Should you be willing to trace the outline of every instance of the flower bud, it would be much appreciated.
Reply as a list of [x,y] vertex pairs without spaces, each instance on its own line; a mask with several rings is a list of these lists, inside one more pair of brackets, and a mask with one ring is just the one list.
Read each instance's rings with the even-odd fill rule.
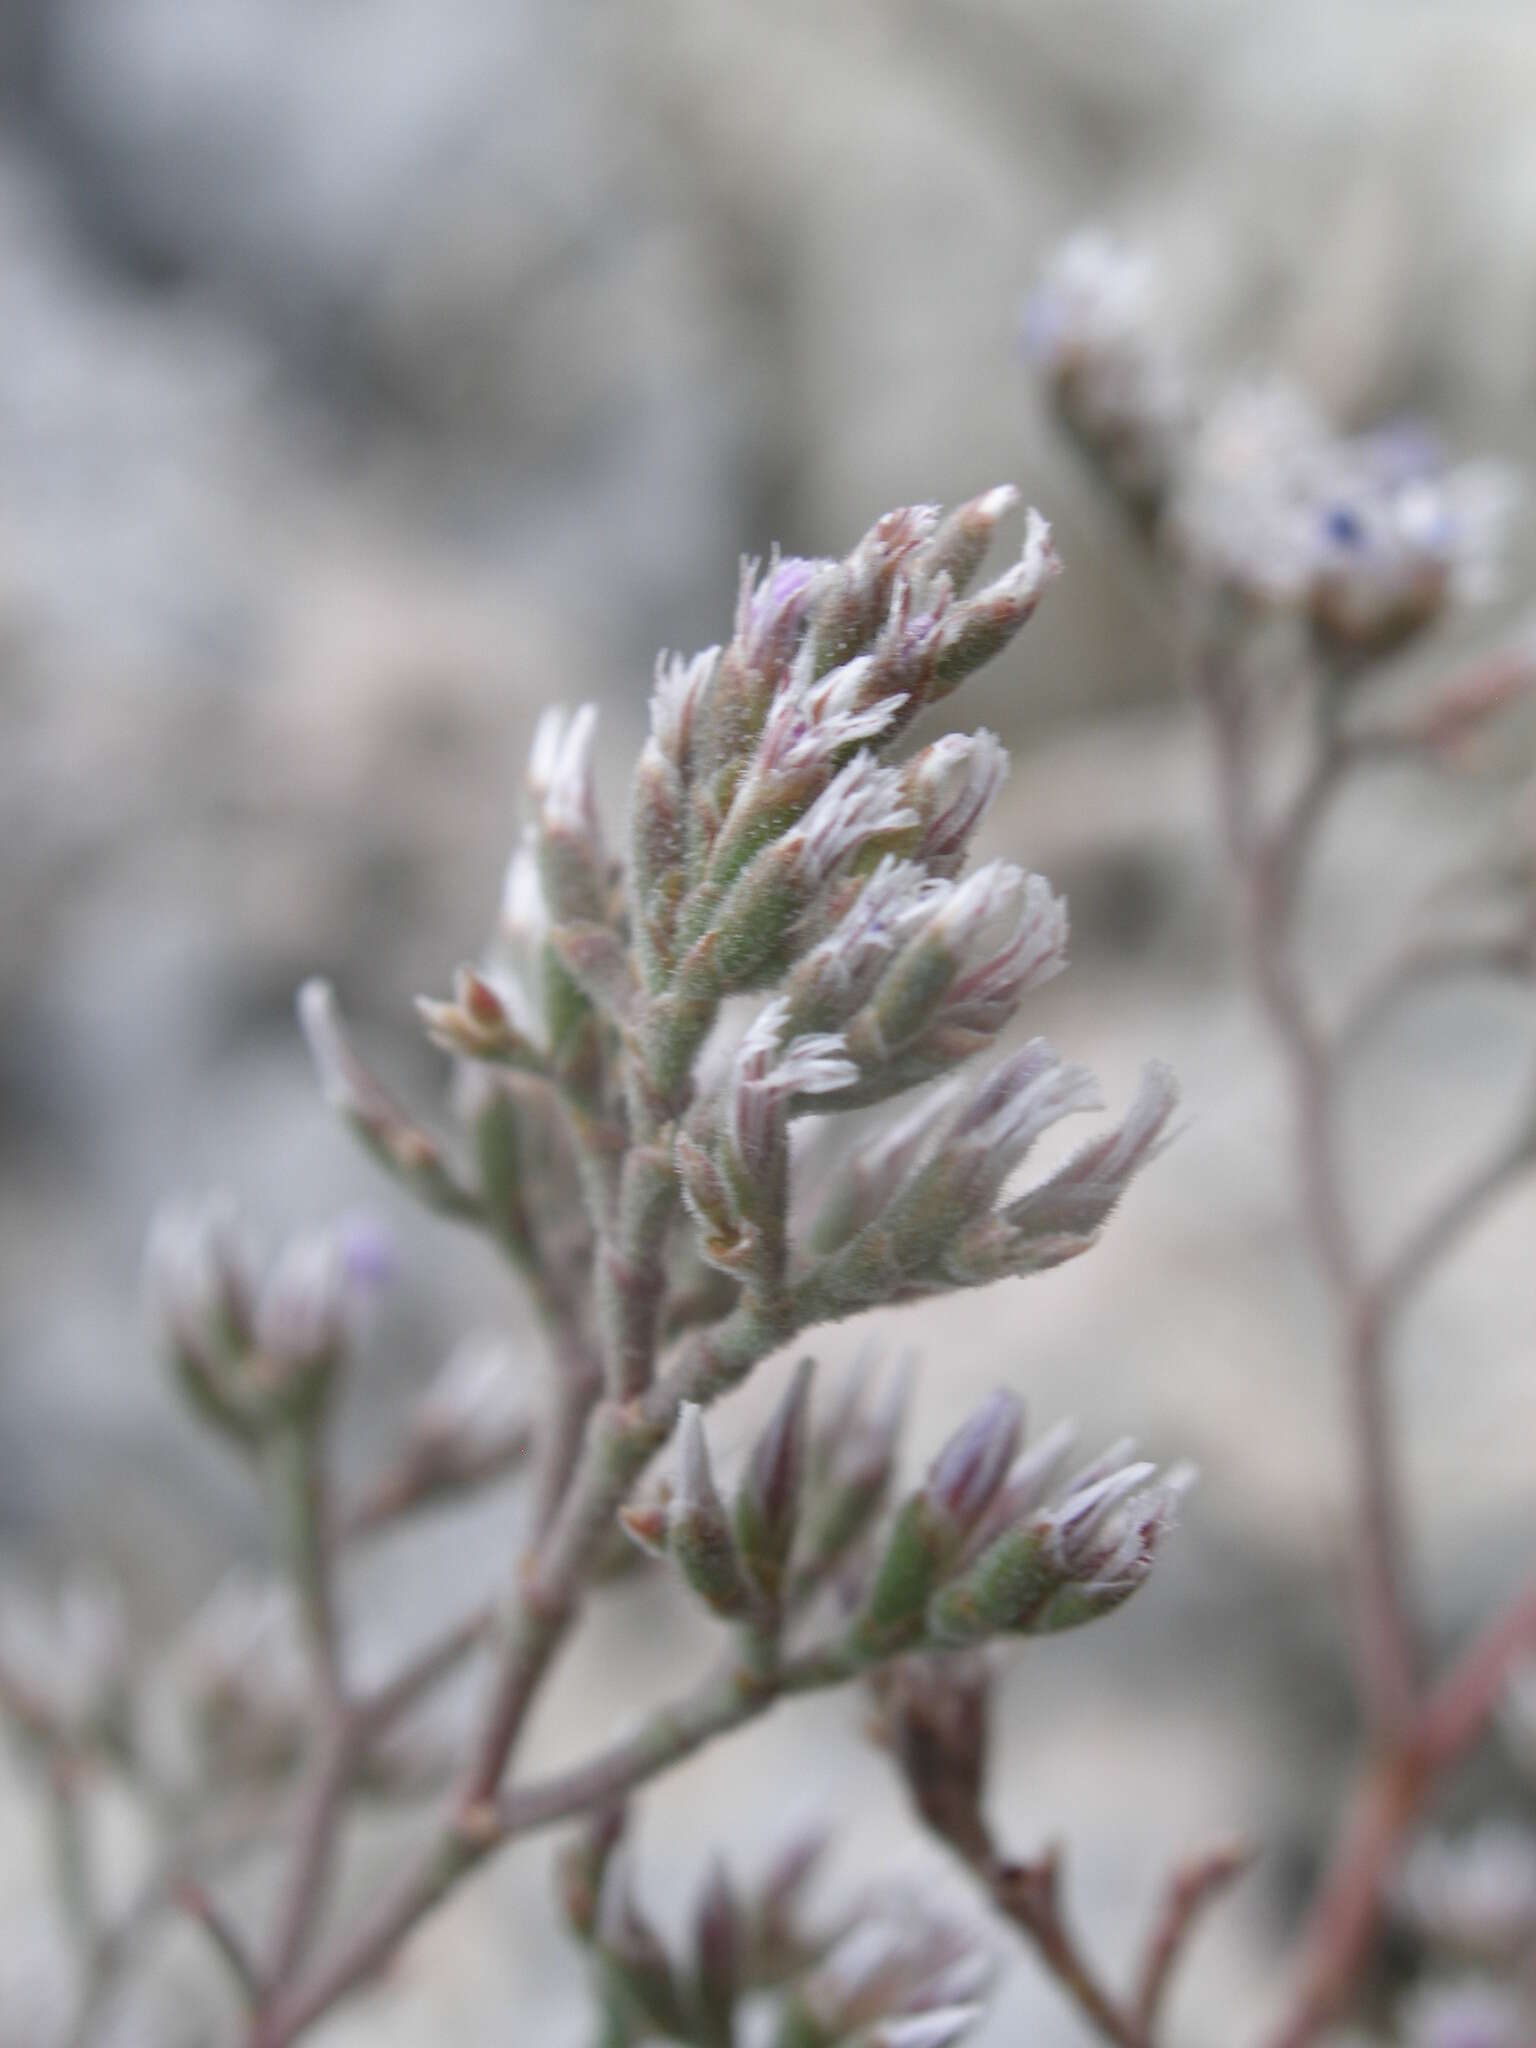
[[926,1621],[932,1639],[947,1643],[977,1642],[999,1633],[1041,1634],[1076,1626],[1113,1610],[1145,1583],[1161,1538],[1171,1523],[1175,1499],[1188,1481],[1180,1472],[1157,1484],[1153,1465],[1120,1462],[1107,1472],[1097,1465],[1071,1483],[1056,1506],[1036,1510],[1000,1533],[929,1604]]
[[1050,526],[1033,507],[1027,514],[1025,536],[1018,564],[970,599],[954,606],[946,619],[933,670],[930,701],[938,701],[1004,648],[1032,616],[1048,584],[1060,572],[1061,564],[1052,543]]
[[732,2048],[735,2007],[744,1987],[745,1957],[740,1909],[727,1871],[718,1857],[711,1864],[694,1915],[695,1983],[703,2048]]
[[349,1336],[351,1281],[336,1233],[316,1232],[293,1239],[283,1247],[262,1288],[258,1301],[255,1325],[256,1350],[279,1400],[307,1400],[331,1377],[344,1358]]
[[585,919],[600,922],[605,915],[608,869],[598,811],[593,760],[597,718],[596,706],[587,703],[573,713],[560,706],[547,707],[538,721],[528,764],[527,783],[538,850],[539,876],[554,919],[560,922]]
[[1015,510],[1021,500],[1015,486],[1003,483],[957,507],[944,519],[920,556],[921,572],[928,577],[947,576],[956,594],[963,593],[989,551],[1001,521]]
[[[807,2015],[826,2030],[828,2040],[860,2039],[860,2028],[892,2025],[959,2006],[971,2009],[991,1980],[991,1963],[971,1929],[930,1914],[917,1903],[896,1899],[858,1921],[835,1945],[802,1987],[801,1996]],[[952,2031],[939,2040],[958,2038]]]
[[908,803],[919,819],[919,838],[913,854],[933,875],[950,876],[959,870],[977,826],[1006,778],[1009,766],[1008,754],[994,734],[982,729],[972,735],[950,734],[920,751],[907,766],[904,780]]
[[685,2033],[687,2021],[679,1987],[661,1940],[635,1900],[626,1856],[622,1850],[610,1855],[601,1880],[593,1939],[606,1977],[618,1989],[625,2003],[633,2003],[648,2024],[674,2040]]
[[818,1434],[811,1457],[811,1476],[798,1551],[797,1580],[807,1588],[813,1586],[849,1552],[872,1523],[883,1504],[892,1479],[910,1383],[910,1361],[903,1361],[876,1409],[864,1413],[865,1374],[857,1373],[836,1412]]
[[783,1575],[796,1532],[806,1460],[806,1444],[812,1360],[802,1359],[755,1447],[737,1495],[734,1520],[737,1545],[745,1571],[759,1599],[771,1614],[779,1605]]
[[947,1441],[930,1468],[925,1488],[938,1513],[951,1524],[956,1548],[962,1544],[993,1500],[1010,1467],[1023,1428],[1023,1410],[1017,1398],[1005,1389],[996,1390]]
[[678,1473],[668,1519],[668,1546],[689,1586],[719,1615],[729,1618],[739,1617],[748,1608],[748,1588],[735,1535],[714,1479],[700,1407],[684,1402],[680,1413],[678,1435]]
[[429,1206],[450,1213],[463,1213],[474,1208],[474,1198],[461,1186],[447,1166],[438,1143],[416,1123],[359,1058],[346,1035],[332,986],[317,978],[304,984],[297,998],[298,1015],[329,1106],[349,1124],[370,1150]]
[[921,1640],[928,1602],[962,1550],[966,1539],[1003,1481],[1018,1441],[1023,1416],[1014,1398],[1001,1390],[990,1398],[949,1439],[931,1465],[923,1487],[901,1506],[887,1538],[854,1636],[864,1653],[881,1657]]
[[1025,991],[1058,973],[1064,963],[1067,923],[1065,907],[1040,876],[1027,876],[1011,864],[995,861],[929,899],[926,919],[885,972],[864,1010],[846,1026],[850,1050],[860,1063],[866,1091],[881,1085],[882,1069],[888,1070],[887,1085],[909,1086],[913,1054],[930,1071],[946,1067],[984,1045],[1008,1023]]
[[897,509],[883,516],[827,578],[816,607],[812,632],[816,673],[824,673],[868,642],[888,613],[897,577],[933,538],[939,526],[939,508],[930,504]]
[[852,865],[878,837],[902,834],[916,819],[903,802],[900,773],[880,766],[869,752],[860,752],[842,766],[801,817],[745,866],[720,904],[712,922],[712,969],[720,992],[751,988],[787,964],[798,928],[834,875]]
[[243,1399],[239,1371],[254,1342],[257,1284],[254,1256],[231,1199],[219,1194],[198,1207],[163,1208],[152,1223],[146,1255],[146,1288],[152,1322],[185,1394],[203,1418],[241,1442],[250,1439],[253,1424]]
[[1010,1232],[1025,1245],[1035,1237],[1068,1237],[1087,1244],[1105,1223],[1133,1178],[1163,1148],[1168,1123],[1178,1102],[1178,1087],[1170,1069],[1157,1061],[1147,1065],[1127,1116],[1117,1129],[1085,1145],[1041,1185],[1006,1206],[1002,1216]]

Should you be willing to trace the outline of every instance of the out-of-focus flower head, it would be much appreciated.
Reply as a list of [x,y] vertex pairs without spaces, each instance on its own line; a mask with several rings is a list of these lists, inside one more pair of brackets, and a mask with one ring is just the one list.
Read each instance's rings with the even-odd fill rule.
[[1423,1939],[1463,1956],[1493,1964],[1509,1962],[1536,1949],[1536,1833],[1511,1821],[1488,1821],[1460,1838],[1429,1835],[1417,1842],[1402,1870],[1396,1888],[1397,1909]]
[[1432,1982],[1417,1989],[1406,2002],[1402,2014],[1403,2048],[1530,2048],[1536,2017],[1518,1991],[1497,1981],[1474,1977],[1451,1982]]

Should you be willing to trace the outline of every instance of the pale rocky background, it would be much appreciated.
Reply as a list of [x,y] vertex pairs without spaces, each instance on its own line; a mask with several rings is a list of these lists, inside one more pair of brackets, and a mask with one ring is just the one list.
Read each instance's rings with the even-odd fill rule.
[[[1307,374],[1345,418],[1426,409],[1458,445],[1536,456],[1536,13],[1527,5],[1030,0],[585,3],[496,0],[9,0],[0,17],[0,1539],[11,1567],[43,1573],[107,1559],[147,1630],[163,1631],[258,1534],[226,1467],[172,1411],[141,1331],[137,1265],[146,1215],[170,1191],[233,1184],[271,1231],[365,1204],[401,1232],[404,1276],[357,1399],[359,1441],[380,1441],[401,1395],[466,1324],[519,1318],[488,1255],[410,1214],[325,1120],[290,1021],[296,981],[326,967],[379,1055],[423,1092],[435,1071],[413,1040],[409,999],[473,950],[494,898],[531,719],[546,697],[601,699],[614,803],[660,645],[692,648],[724,629],[740,551],[841,549],[886,505],[1018,479],[1054,520],[1070,572],[1032,629],[966,700],[1019,751],[989,842],[1044,868],[1073,899],[1076,967],[1029,1016],[1125,1095],[1144,1053],[1170,1058],[1187,1089],[1186,1129],[1090,1260],[1045,1279],[903,1319],[927,1354],[914,1442],[934,1437],[999,1377],[1100,1440],[1132,1428],[1157,1455],[1195,1455],[1206,1476],[1152,1591],[1110,1627],[1019,1657],[1006,1696],[997,1803],[1021,1850],[1061,1833],[1098,1952],[1127,1957],[1165,1859],[1206,1836],[1251,1831],[1267,1853],[1201,1941],[1179,1992],[1180,2038],[1202,2048],[1253,2037],[1302,1873],[1338,1796],[1348,1724],[1335,1614],[1342,1471],[1322,1318],[1291,1220],[1283,1103],[1235,974],[1201,751],[1149,592],[1031,405],[1014,343],[1018,294],[1053,237],[1088,216],[1149,237],[1165,256],[1182,328],[1205,363],[1276,362]],[[1468,1248],[1415,1320],[1404,1384],[1430,1612],[1451,1633],[1515,1577],[1536,1533],[1536,1310],[1529,1197]],[[840,1820],[844,1882],[897,1868],[954,1889],[913,1839],[847,1699],[799,1706],[681,1774],[646,1803],[642,1854],[678,1915],[722,1819],[744,1868],[796,1811]],[[547,1899],[548,1844],[533,1845],[430,1926],[384,1993],[316,2034],[330,2048],[583,2042],[575,1965]],[[1392,1038],[1359,1113],[1361,1186],[1385,1186],[1384,1226],[1498,1123],[1531,1019],[1513,999],[1435,1004]],[[1466,801],[1389,785],[1342,822],[1315,909],[1320,959],[1357,962],[1424,861],[1430,827],[1476,832]],[[613,1722],[617,1672],[656,1692],[697,1647],[657,1592],[631,1618],[606,1603],[547,1704],[535,1750],[568,1755]],[[499,1509],[382,1556],[358,1584],[384,1653],[506,1565],[515,1522]],[[0,1941],[38,1940],[31,1812],[12,1772],[0,1806]],[[1030,1966],[1013,1970],[986,2042],[1065,2048],[1083,2035]]]

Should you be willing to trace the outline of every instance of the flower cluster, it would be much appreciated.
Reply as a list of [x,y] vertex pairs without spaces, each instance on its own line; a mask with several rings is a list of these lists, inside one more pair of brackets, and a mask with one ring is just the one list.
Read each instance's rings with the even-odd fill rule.
[[562,1883],[567,1919],[589,1957],[607,2039],[619,2047],[660,2040],[687,2048],[721,2048],[741,2037],[743,2011],[755,2010],[766,2037],[792,2048],[947,2048],[972,2030],[990,1980],[991,1966],[971,1929],[940,1917],[911,1894],[884,1890],[827,1919],[809,1912],[806,1899],[826,1845],[824,1836],[806,1835],[790,1841],[753,1885],[741,1886],[718,1858],[707,1869],[691,1914],[687,1953],[671,1954],[644,1910],[621,1814],[605,1815],[563,1861]]
[[1139,516],[1157,524],[1199,581],[1261,607],[1282,609],[1305,619],[1323,644],[1353,656],[1394,647],[1434,621],[1450,604],[1487,596],[1518,492],[1511,471],[1492,461],[1448,466],[1434,437],[1410,422],[1351,437],[1334,433],[1300,389],[1279,379],[1236,385],[1199,408],[1192,402],[1155,306],[1148,258],[1091,232],[1068,242],[1047,267],[1025,310],[1025,344],[1062,419]]
[[[482,1234],[528,1287],[553,1368],[545,1406],[498,1342],[458,1349],[407,1406],[382,1466],[355,1488],[338,1483],[339,1395],[389,1255],[377,1232],[355,1224],[299,1236],[264,1264],[228,1200],[163,1213],[146,1261],[152,1320],[183,1395],[261,1481],[280,1578],[223,1586],[166,1661],[187,1769],[123,1751],[159,1812],[274,1805],[296,1781],[288,1876],[268,1934],[250,1934],[190,1877],[177,1893],[234,1975],[262,2048],[286,2048],[375,1969],[452,1884],[505,1840],[563,1820],[588,1824],[562,1868],[568,1920],[591,1954],[607,2040],[728,2046],[743,2002],[776,2000],[785,2048],[943,2048],[969,2030],[989,1976],[970,1931],[887,1899],[809,1933],[798,1908],[810,1861],[794,1856],[750,1896],[713,1872],[680,1963],[651,1926],[620,1847],[626,1801],[669,1764],[795,1695],[933,1656],[960,1671],[976,1644],[1049,1634],[1107,1615],[1146,1582],[1180,1487],[1120,1446],[1067,1475],[1068,1431],[1025,1445],[1021,1405],[1006,1391],[981,1406],[907,1492],[896,1480],[908,1368],[881,1373],[866,1359],[823,1405],[804,1359],[736,1470],[723,1480],[705,1410],[803,1332],[861,1311],[1036,1270],[1084,1252],[1167,1133],[1176,1090],[1154,1063],[1124,1120],[1030,1182],[1024,1169],[1043,1132],[1101,1104],[1091,1076],[1040,1040],[1004,1046],[1029,993],[1065,965],[1067,910],[1044,880],[1000,859],[966,870],[974,835],[1008,772],[1002,744],[987,730],[922,739],[912,729],[1028,621],[1058,566],[1044,520],[1028,512],[1016,562],[988,582],[981,565],[1018,497],[1005,486],[954,510],[907,506],[880,519],[842,561],[781,557],[744,567],[730,640],[690,659],[661,660],[623,834],[606,827],[596,791],[596,709],[547,711],[533,734],[522,827],[485,954],[419,1012],[452,1065],[441,1119],[419,1117],[372,1071],[323,981],[300,991],[299,1018],[330,1105],[404,1188],[430,1209]],[[567,1772],[529,1782],[515,1767],[520,1730],[590,1588],[614,1577],[627,1530],[720,1622],[723,1667]],[[359,1646],[346,1572],[364,1538],[530,1467],[523,1550],[501,1599],[455,1615],[382,1681]],[[308,1951],[356,1799],[432,1789],[445,1804],[379,1935],[363,1924],[317,1960]],[[70,1626],[71,1656],[18,1655],[54,1684],[44,1720],[101,1749],[106,1711],[89,1632]],[[415,1716],[425,1697],[476,1656],[487,1666],[479,1716],[446,1747]],[[0,1706],[33,1707],[0,1661]]]

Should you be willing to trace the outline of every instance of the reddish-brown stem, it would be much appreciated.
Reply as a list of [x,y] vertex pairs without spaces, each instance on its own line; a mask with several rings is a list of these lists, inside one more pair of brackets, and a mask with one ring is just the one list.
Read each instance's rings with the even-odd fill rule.
[[1130,2010],[1141,2035],[1149,2042],[1154,2039],[1165,1995],[1196,1924],[1205,1909],[1253,1863],[1253,1851],[1245,1846],[1230,1844],[1200,1852],[1180,1865],[1171,1875],[1151,1931]]
[[1311,1910],[1301,1946],[1302,1958],[1296,1993],[1270,2048],[1304,2048],[1343,2007],[1364,1963],[1377,1926],[1383,1886],[1405,1838],[1418,1819],[1437,1781],[1478,1742],[1498,1704],[1513,1665],[1536,1649],[1536,1581],[1536,1576],[1472,1644],[1425,1700],[1408,1735],[1366,1773]]
[[1055,1847],[1029,1862],[995,1862],[982,1874],[996,1908],[1024,1933],[1047,1968],[1103,2039],[1121,2048],[1149,2048],[1148,2037],[1132,2010],[1108,1991],[1085,1956],[1062,1912],[1060,1897],[1060,1854]]
[[518,1469],[527,1459],[535,1441],[531,1425],[514,1425],[476,1447],[473,1457],[456,1461],[450,1475],[444,1475],[435,1461],[413,1454],[409,1447],[338,1514],[336,1531],[338,1542],[357,1541],[387,1527],[419,1508],[457,1501]]
[[1342,742],[1325,732],[1310,776],[1279,828],[1266,829],[1257,809],[1249,705],[1230,670],[1227,649],[1201,650],[1200,692],[1214,737],[1225,843],[1236,873],[1250,973],[1288,1072],[1303,1210],[1340,1330],[1356,1476],[1354,1565],[1358,1661],[1367,1717],[1378,1729],[1400,1729],[1411,1715],[1416,1691],[1415,1661],[1404,1590],[1406,1531],[1396,1467],[1381,1318],[1365,1287],[1346,1204],[1335,1130],[1335,1077],[1328,1044],[1313,1018],[1294,963],[1292,919],[1301,870],[1341,774]]

